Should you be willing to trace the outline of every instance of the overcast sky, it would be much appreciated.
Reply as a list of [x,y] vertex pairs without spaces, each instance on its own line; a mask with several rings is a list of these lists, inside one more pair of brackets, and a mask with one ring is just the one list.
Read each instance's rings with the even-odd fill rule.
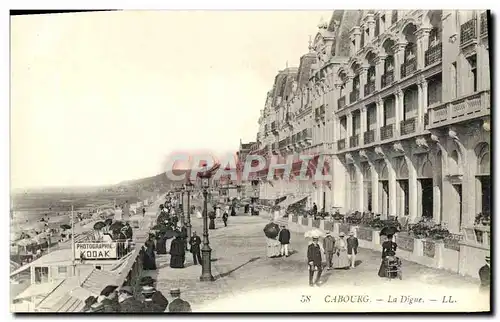
[[128,11],[11,17],[11,188],[44,186],[113,184],[120,181],[154,175],[163,172],[166,157],[174,151],[208,149],[217,153],[237,150],[240,141],[254,141],[258,126],[259,111],[264,107],[266,93],[271,87],[276,73],[287,65],[298,66],[300,56],[307,52],[309,35],[314,37],[319,19],[330,20],[331,12],[310,11],[266,12],[216,12]]

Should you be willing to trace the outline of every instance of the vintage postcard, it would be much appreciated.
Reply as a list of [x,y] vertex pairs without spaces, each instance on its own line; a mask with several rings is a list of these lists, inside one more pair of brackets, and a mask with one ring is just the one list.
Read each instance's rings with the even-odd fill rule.
[[490,312],[491,186],[491,31],[489,10],[337,10],[323,11],[200,11],[130,10],[62,12],[10,12],[11,108],[10,312],[92,313],[257,312]]

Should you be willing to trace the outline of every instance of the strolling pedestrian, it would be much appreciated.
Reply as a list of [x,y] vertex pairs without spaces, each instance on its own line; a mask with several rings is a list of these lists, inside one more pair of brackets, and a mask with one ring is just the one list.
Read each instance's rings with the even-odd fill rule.
[[200,250],[201,240],[199,236],[197,236],[196,231],[193,231],[192,236],[190,239],[190,252],[192,252],[194,265],[202,264],[201,263],[201,257]]
[[313,205],[312,212],[314,216],[316,216],[318,207],[317,207],[316,203],[313,203]]
[[185,246],[183,238],[179,235],[172,241],[170,249],[170,253],[171,257],[170,262],[170,267],[173,268],[184,268],[185,256]]
[[236,216],[236,214],[235,205],[231,206],[231,216]]
[[163,304],[159,302],[154,300],[153,297],[156,291],[153,286],[143,286],[141,293],[143,297],[142,303],[143,307],[142,308],[143,312],[149,312],[153,313],[160,312],[164,312],[165,309]]
[[347,254],[349,258],[351,266],[351,268],[355,268],[356,257],[358,250],[358,245],[359,245],[357,237],[354,236],[354,232],[350,230],[349,236],[347,239]]
[[210,212],[209,217],[209,229],[211,230],[215,229],[215,221],[216,215],[215,217],[215,212]]
[[223,222],[225,227],[227,227],[228,215],[229,214],[225,211],[222,217]]
[[191,306],[190,306],[189,302],[185,301],[180,298],[181,294],[180,289],[178,288],[173,288],[175,289],[171,289],[170,294],[174,299],[170,304],[168,307],[168,312],[192,312]]
[[489,291],[491,282],[491,277],[490,260],[490,256],[486,256],[485,258],[486,264],[480,268],[478,273],[480,278],[480,290],[483,291]]
[[145,216],[146,212],[146,211],[145,207],[142,208],[143,218]]
[[331,234],[329,231],[326,231],[326,236],[323,241],[323,246],[326,257],[327,266],[327,270],[331,270],[333,266],[332,262],[335,251],[335,239]]
[[[307,256],[309,272],[309,286],[319,286],[319,281],[321,277],[322,271],[322,262],[321,249],[318,243],[320,238],[314,237],[312,243],[308,247]],[[316,273],[316,279],[314,280],[315,271]]]
[[335,243],[335,253],[333,257],[333,267],[335,268],[339,268],[343,269],[351,267],[350,266],[350,262],[347,253],[347,242],[345,238],[345,233],[341,232],[338,239]]
[[279,234],[278,239],[281,245],[280,253],[282,257],[283,256],[288,257],[289,255],[289,247],[291,235],[289,230],[287,229],[285,225],[282,225]]

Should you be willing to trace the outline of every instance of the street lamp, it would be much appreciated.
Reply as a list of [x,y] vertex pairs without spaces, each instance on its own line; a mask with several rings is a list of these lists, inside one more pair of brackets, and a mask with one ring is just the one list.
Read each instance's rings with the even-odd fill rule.
[[203,218],[203,246],[201,250],[202,256],[202,262],[201,260],[202,268],[202,274],[200,277],[200,281],[214,281],[215,279],[211,272],[211,249],[209,245],[208,226],[208,211],[207,206],[208,190],[210,185],[210,181],[211,173],[208,171],[199,175],[201,179],[201,185],[204,199]]
[[187,220],[186,227],[187,231],[188,239],[191,238],[192,228],[190,214],[191,216],[190,207],[190,203],[191,193],[193,190],[193,185],[188,179],[186,184],[184,184],[184,189],[187,193]]
[[184,209],[184,199],[185,187],[184,185],[180,187],[181,200],[180,203],[180,211],[181,209],[180,219],[181,227],[184,227],[184,214],[185,216]]

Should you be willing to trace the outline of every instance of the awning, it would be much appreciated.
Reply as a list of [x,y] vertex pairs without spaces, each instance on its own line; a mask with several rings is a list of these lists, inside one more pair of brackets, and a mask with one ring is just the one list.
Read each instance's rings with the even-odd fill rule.
[[33,284],[31,285],[25,290],[15,298],[16,300],[33,297],[36,296],[44,296],[50,293],[51,292],[64,281],[62,280],[58,280],[60,281],[47,282],[49,283]]
[[307,196],[288,196],[285,200],[278,204],[281,208],[286,210],[288,207],[303,200],[307,198]]

